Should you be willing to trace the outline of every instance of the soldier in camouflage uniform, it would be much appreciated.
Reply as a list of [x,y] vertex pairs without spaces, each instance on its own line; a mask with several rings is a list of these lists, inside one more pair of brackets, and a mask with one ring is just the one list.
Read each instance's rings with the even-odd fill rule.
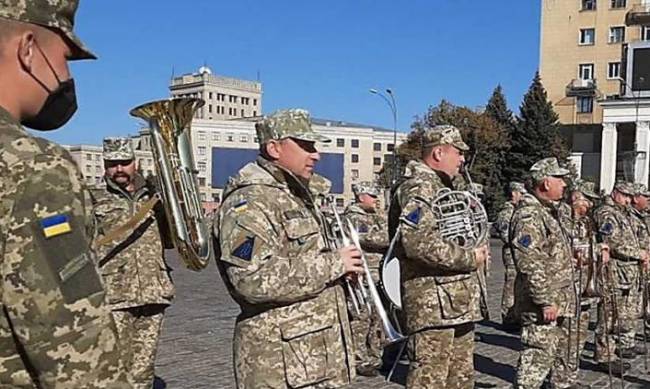
[[233,347],[236,388],[286,388],[290,387],[331,388],[349,384],[355,376],[353,348],[342,281],[344,275],[363,272],[359,251],[351,245],[332,252],[326,245],[325,223],[309,188],[314,166],[320,158],[314,142],[328,140],[313,131],[308,113],[303,110],[279,110],[256,124],[256,130],[261,146],[259,159],[243,167],[236,176],[231,177],[223,193],[223,202],[214,222],[218,267],[231,295],[243,310],[236,321]]
[[[378,188],[371,182],[362,182],[353,185],[353,191],[355,195],[355,202],[349,205],[343,214],[352,222],[359,234],[360,243],[373,278],[372,282],[378,283],[379,279],[379,267],[383,256],[389,245],[387,220],[384,213],[377,209],[377,201],[380,193]],[[377,370],[382,364],[382,352],[383,332],[381,322],[375,310],[370,316],[366,309],[358,316],[353,311],[351,322],[352,330],[355,341],[355,351],[357,362],[357,372],[362,375],[371,376],[377,374]]]
[[488,254],[486,246],[468,250],[442,238],[431,204],[440,189],[446,188],[453,189],[452,179],[458,176],[464,161],[463,153],[469,149],[456,128],[452,126],[437,126],[425,131],[423,138],[423,151],[421,159],[410,161],[391,201],[389,216],[391,236],[400,233],[395,252],[400,261],[402,285],[402,301],[409,341],[410,366],[406,382],[407,388],[474,388],[473,352],[474,348],[474,323],[482,319],[479,305],[480,291],[476,269],[485,262]]
[[[650,215],[648,212],[648,194],[647,187],[641,183],[634,183],[634,189],[635,193],[632,199],[631,206],[631,214],[633,215],[634,227],[637,232],[637,236],[642,247],[647,250],[650,248]],[[647,293],[650,280],[647,269],[643,269],[640,279],[640,288],[641,296],[639,299],[639,316],[647,320],[643,320],[645,342],[650,334],[650,321],[648,315],[644,318],[648,303]],[[639,347],[639,352],[642,350]]]
[[[97,222],[97,234],[95,242],[104,241],[96,246],[100,270],[106,289],[106,299],[113,313],[125,359],[134,379],[137,388],[151,388],[153,384],[155,358],[163,320],[164,311],[173,298],[174,290],[164,258],[164,246],[171,248],[162,204],[157,200],[155,187],[137,172],[135,156],[130,138],[104,138],[103,147],[103,157],[105,168],[105,185],[92,191],[94,204],[93,212]],[[117,236],[107,237],[115,228],[128,224],[141,209],[152,208],[127,231]]]
[[511,331],[520,328],[519,319],[515,317],[513,308],[515,296],[514,295],[515,287],[516,269],[514,265],[508,234],[511,218],[515,208],[522,196],[526,191],[523,183],[515,182],[509,183],[510,198],[499,212],[495,224],[495,228],[498,235],[503,244],[502,249],[502,258],[504,266],[504,282],[501,301],[501,317],[504,328]]
[[626,358],[634,357],[639,350],[635,347],[635,341],[636,325],[639,314],[638,310],[640,293],[639,266],[648,261],[648,251],[643,248],[635,229],[635,223],[629,206],[635,193],[633,184],[625,182],[617,182],[612,193],[595,212],[594,216],[600,241],[608,244],[613,261],[612,266],[614,287],[616,291],[617,321],[621,327],[616,329],[615,334],[620,330],[621,336],[617,343],[617,354]]
[[521,335],[522,349],[519,357],[515,388],[539,388],[547,375],[551,372],[551,382],[554,383],[555,371],[576,368],[568,356],[560,352],[562,346],[570,341],[569,331],[576,312],[576,295],[573,283],[571,241],[562,227],[557,212],[557,203],[562,197],[566,185],[563,179],[570,171],[560,167],[555,157],[537,161],[530,169],[532,181],[530,194],[524,195],[514,212],[511,220],[509,234],[514,263],[517,268],[517,276],[515,286],[515,310],[521,319],[522,329]]
[[0,306],[0,388],[129,388],[130,384],[120,357],[115,327],[104,301],[104,291],[94,262],[95,256],[89,245],[93,227],[88,191],[84,190],[81,174],[67,151],[51,142],[31,136],[20,124],[39,130],[52,130],[65,124],[77,109],[74,88],[66,60],[95,58],[73,32],[73,21],[78,2],[74,0],[0,0]]

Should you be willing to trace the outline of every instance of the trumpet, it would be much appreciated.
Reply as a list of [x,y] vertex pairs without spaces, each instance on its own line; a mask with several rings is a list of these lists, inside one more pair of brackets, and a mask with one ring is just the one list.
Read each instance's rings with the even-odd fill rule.
[[[371,274],[360,244],[358,233],[350,221],[346,219],[346,223],[344,224],[334,204],[330,206],[335,217],[337,231],[340,237],[340,246],[343,247],[353,245],[360,251],[364,270],[363,275],[359,277],[354,287],[352,286],[349,279],[346,279],[347,287],[356,311],[360,312],[361,305],[359,301],[363,302],[369,315],[374,310],[378,315],[381,321],[386,340],[385,341],[386,345],[401,341],[406,337],[398,332],[391,323],[376,286],[372,279]],[[367,279],[367,286],[364,285],[363,278]]]

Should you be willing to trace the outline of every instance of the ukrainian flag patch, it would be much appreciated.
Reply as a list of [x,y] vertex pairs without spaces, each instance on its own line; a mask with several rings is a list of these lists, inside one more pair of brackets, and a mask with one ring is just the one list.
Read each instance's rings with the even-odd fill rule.
[[235,208],[233,208],[236,213],[239,213],[245,211],[247,208],[247,200],[243,200],[233,207]]
[[68,215],[59,214],[41,220],[40,223],[45,237],[50,238],[58,236],[72,231]]

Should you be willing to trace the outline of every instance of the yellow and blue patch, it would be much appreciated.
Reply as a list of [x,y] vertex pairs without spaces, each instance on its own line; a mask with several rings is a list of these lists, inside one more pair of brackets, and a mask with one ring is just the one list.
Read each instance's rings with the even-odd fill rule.
[[231,255],[232,255],[246,261],[250,261],[252,259],[254,248],[255,240],[255,236],[248,236],[245,241],[232,251]]
[[247,200],[242,200],[236,205],[233,208],[236,213],[239,213],[245,211],[247,208]]
[[40,224],[45,237],[50,238],[58,236],[72,231],[68,215],[59,214],[41,220]]

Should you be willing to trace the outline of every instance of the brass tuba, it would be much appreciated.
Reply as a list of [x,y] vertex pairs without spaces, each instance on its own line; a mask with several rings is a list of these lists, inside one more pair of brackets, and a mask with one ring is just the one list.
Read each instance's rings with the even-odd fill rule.
[[147,121],[150,130],[155,167],[160,184],[164,209],[169,222],[172,240],[186,266],[191,270],[198,271],[206,267],[211,254],[211,243],[208,229],[204,219],[200,202],[191,142],[190,125],[196,110],[205,104],[203,100],[194,98],[175,98],[150,102],[132,109],[129,114]]

